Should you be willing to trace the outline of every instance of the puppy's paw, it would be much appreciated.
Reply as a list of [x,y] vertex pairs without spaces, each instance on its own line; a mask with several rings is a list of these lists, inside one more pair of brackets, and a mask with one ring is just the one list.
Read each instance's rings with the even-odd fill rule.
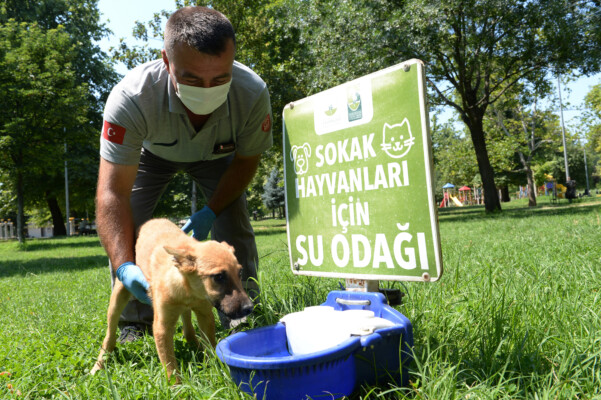
[[103,369],[104,367],[104,365],[102,363],[98,362],[96,362],[94,366],[90,372],[90,375],[95,375],[98,371]]

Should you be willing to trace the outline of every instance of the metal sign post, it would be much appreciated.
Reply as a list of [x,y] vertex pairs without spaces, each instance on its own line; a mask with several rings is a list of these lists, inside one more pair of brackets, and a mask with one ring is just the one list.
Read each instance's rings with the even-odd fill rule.
[[291,266],[295,274],[342,278],[367,290],[380,280],[435,281],[443,275],[436,205],[434,201],[432,159],[423,62],[411,60],[287,105],[284,110],[284,146],[287,228]]

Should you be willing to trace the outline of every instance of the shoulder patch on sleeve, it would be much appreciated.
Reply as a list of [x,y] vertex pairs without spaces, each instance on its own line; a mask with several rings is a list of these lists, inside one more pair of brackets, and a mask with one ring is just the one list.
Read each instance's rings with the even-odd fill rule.
[[268,132],[271,128],[271,118],[269,113],[268,113],[265,118],[263,122],[261,127],[263,132]]
[[125,136],[126,128],[115,124],[109,123],[108,121],[104,121],[103,130],[103,138],[111,142],[118,144],[123,144],[124,136]]

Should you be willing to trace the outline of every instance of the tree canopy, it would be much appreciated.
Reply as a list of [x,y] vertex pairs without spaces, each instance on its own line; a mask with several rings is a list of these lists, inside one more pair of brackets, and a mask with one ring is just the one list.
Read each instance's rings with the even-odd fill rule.
[[262,198],[266,208],[273,210],[274,214],[277,209],[282,216],[283,214],[282,210],[285,205],[285,192],[283,180],[281,173],[276,167],[271,172],[264,186],[264,190]]
[[56,160],[62,159],[67,129],[72,132],[73,128],[85,123],[88,106],[86,99],[87,85],[78,83],[71,63],[75,56],[74,48],[67,33],[60,26],[56,29],[43,30],[39,25],[11,20],[0,26],[0,38],[2,49],[0,68],[4,77],[0,79],[3,95],[0,101],[0,155],[0,163],[17,193],[18,205],[18,233],[22,241],[25,183],[33,176],[54,175],[58,166]]
[[599,51],[591,43],[599,43],[598,37],[590,37],[585,34],[594,30],[599,21],[599,5],[594,2],[536,1],[510,0],[419,0],[410,2],[396,13],[399,37],[406,38],[403,54],[421,59],[426,62],[435,103],[447,105],[455,109],[470,132],[485,193],[485,204],[488,211],[500,210],[500,203],[496,193],[494,169],[491,164],[484,126],[484,117],[488,108],[519,82],[529,82],[535,85],[541,84],[550,72],[561,72],[579,69],[589,72],[598,70]]
[[[341,0],[259,0],[227,1],[173,0],[171,9],[158,10],[150,21],[135,24],[132,35],[147,42],[141,46],[129,46],[123,38],[114,47],[110,58],[100,50],[96,42],[110,32],[99,21],[98,0],[0,0],[2,88],[8,95],[0,112],[0,146],[12,154],[22,153],[18,169],[14,160],[2,155],[2,199],[18,188],[17,170],[28,171],[21,179],[23,206],[51,208],[56,231],[63,220],[57,199],[62,198],[63,186],[62,166],[68,159],[74,206],[79,214],[92,209],[98,157],[98,133],[101,125],[104,100],[118,78],[112,67],[115,61],[123,61],[128,68],[158,57],[161,49],[150,45],[149,38],[162,39],[161,23],[178,7],[204,4],[224,12],[233,23],[237,37],[236,59],[253,68],[266,82],[270,91],[274,116],[274,146],[264,156],[258,173],[249,188],[249,203],[252,208],[262,207],[261,195],[273,169],[282,165],[281,112],[287,103],[415,57],[425,62],[430,107],[434,116],[441,106],[455,110],[464,128],[454,122],[441,124],[433,118],[432,131],[438,179],[482,183],[488,212],[501,209],[496,189],[533,174],[529,184],[534,186],[542,170],[559,172],[562,164],[556,135],[557,117],[552,107],[542,110],[533,108],[537,101],[548,96],[549,83],[557,74],[568,75],[576,71],[587,74],[601,70],[601,4],[595,0],[417,0],[409,2],[398,0],[368,0],[360,2]],[[589,150],[601,152],[600,89],[595,88],[587,98],[588,117],[582,128],[588,131]],[[184,212],[190,199],[188,179],[179,178],[157,209],[164,213]],[[570,137],[570,162],[580,166],[582,150]],[[48,73],[48,81],[38,78]],[[18,105],[29,101],[28,108]]]
[[3,108],[0,112],[0,133],[3,147],[10,156],[4,159],[8,171],[3,175],[7,185],[14,188],[18,200],[14,207],[22,211],[25,207],[39,207],[43,204],[50,210],[56,234],[65,234],[65,225],[58,199],[64,196],[63,168],[65,159],[69,161],[71,168],[72,207],[82,212],[93,211],[93,189],[96,181],[98,158],[98,134],[102,119],[103,101],[116,81],[117,76],[107,55],[101,51],[96,42],[109,32],[100,24],[97,0],[5,0],[0,3],[0,25],[2,32],[0,51],[3,78],[0,84],[8,95],[3,100]]

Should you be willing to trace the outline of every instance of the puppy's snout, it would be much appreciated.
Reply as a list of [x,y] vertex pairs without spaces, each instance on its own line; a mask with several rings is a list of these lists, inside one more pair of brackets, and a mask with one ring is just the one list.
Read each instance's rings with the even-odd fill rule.
[[252,313],[253,309],[254,309],[254,305],[248,297],[240,303],[240,305],[233,310],[231,312],[228,316],[231,318],[237,319],[242,318]]
[[243,305],[241,308],[241,314],[244,316],[251,314],[254,308],[254,304],[250,301],[248,303]]
[[244,317],[248,315],[253,311],[254,307],[253,303],[246,293],[243,291],[234,291],[231,295],[225,296],[217,307],[223,313],[230,318],[234,319],[238,319]]

